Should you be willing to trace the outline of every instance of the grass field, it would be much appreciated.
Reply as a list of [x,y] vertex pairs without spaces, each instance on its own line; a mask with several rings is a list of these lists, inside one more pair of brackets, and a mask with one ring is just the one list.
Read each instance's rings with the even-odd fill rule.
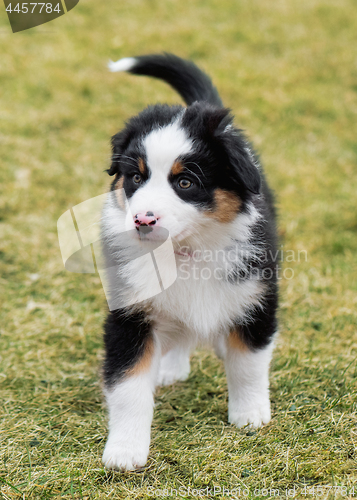
[[[0,498],[53,499],[159,498],[161,494],[168,498],[267,498],[291,489],[296,498],[357,498],[357,416],[356,412],[357,340],[357,222],[356,199],[357,171],[357,8],[354,0],[302,0],[298,1],[229,0],[133,0],[129,2],[82,0],[74,10],[51,23],[13,35],[4,8],[0,5],[0,144],[1,150],[0,189],[0,392]],[[212,353],[202,350],[194,353],[189,381],[158,391],[148,467],[141,471],[121,474],[104,470],[101,461],[107,430],[99,377],[102,355],[102,324],[107,310],[99,276],[68,273],[63,267],[57,239],[56,221],[68,208],[108,190],[109,138],[122,127],[124,121],[150,103],[180,101],[164,83],[129,75],[108,73],[105,66],[108,59],[166,50],[194,60],[211,75],[224,100],[259,151],[278,201],[280,235],[287,273],[281,280],[280,334],[271,371],[272,422],[259,431],[239,430],[227,424],[227,387],[222,365]]]

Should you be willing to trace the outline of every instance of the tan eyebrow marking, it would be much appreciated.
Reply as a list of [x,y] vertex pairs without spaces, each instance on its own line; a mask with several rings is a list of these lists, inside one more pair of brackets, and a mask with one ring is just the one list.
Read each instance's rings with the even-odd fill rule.
[[145,175],[146,171],[146,167],[143,159],[141,158],[140,157],[138,161],[139,169],[140,173],[143,175]]
[[184,168],[181,162],[176,160],[171,169],[172,176],[173,175],[177,175],[183,172],[184,170]]

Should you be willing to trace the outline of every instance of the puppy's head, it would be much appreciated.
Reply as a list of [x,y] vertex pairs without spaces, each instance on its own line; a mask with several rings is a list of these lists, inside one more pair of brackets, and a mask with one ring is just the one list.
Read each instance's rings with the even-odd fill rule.
[[112,186],[112,190],[118,190],[118,208],[123,208],[119,188],[124,188],[130,209],[126,217],[126,230],[137,228],[139,236],[144,233],[149,240],[159,238],[159,227],[167,228],[172,239],[181,242],[187,238],[194,237],[203,230],[229,224],[245,211],[249,199],[260,191],[260,175],[253,155],[242,133],[232,125],[232,117],[227,109],[218,108],[203,102],[197,102],[186,108],[177,105],[172,107],[159,105],[148,108],[128,122],[126,128],[112,138],[112,164],[107,173],[115,176]]

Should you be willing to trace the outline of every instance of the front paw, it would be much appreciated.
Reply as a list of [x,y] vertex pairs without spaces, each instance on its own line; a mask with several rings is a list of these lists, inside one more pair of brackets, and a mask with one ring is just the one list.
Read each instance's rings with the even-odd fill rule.
[[142,467],[146,464],[149,451],[149,447],[141,443],[136,442],[132,443],[127,442],[123,443],[116,441],[108,440],[105,447],[102,459],[104,466],[109,469],[113,469],[123,471],[131,471]]
[[240,428],[248,425],[250,427],[254,428],[258,428],[270,421],[271,417],[270,403],[268,403],[252,409],[247,411],[231,410],[229,412],[229,423],[233,424]]

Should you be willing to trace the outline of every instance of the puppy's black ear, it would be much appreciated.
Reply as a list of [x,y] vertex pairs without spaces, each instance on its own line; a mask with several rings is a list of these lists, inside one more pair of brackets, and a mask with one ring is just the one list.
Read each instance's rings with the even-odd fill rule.
[[261,185],[261,177],[257,166],[258,162],[255,158],[246,140],[240,131],[229,125],[223,132],[219,134],[218,138],[224,149],[224,152],[228,160],[228,166],[230,170],[232,181],[238,185],[242,185],[249,191],[254,194],[259,194]]
[[209,140],[220,133],[231,123],[232,119],[229,108],[221,108],[212,105],[206,102],[198,101],[200,102],[195,102],[186,109],[182,119],[182,123],[184,127],[191,131],[192,135],[201,137],[203,139]]
[[119,160],[121,155],[127,146],[128,146],[133,134],[132,135],[132,130],[124,129],[124,130],[114,135],[111,140],[112,150],[112,160],[111,167],[107,171],[110,176],[117,174],[120,174]]
[[233,118],[230,113],[230,109],[226,108],[217,108],[215,109],[207,110],[204,117],[204,122],[206,131],[209,135],[214,137],[218,137],[231,125]]
[[242,132],[233,126],[233,117],[228,109],[221,109],[221,119],[219,122],[219,114],[215,112],[215,118],[216,122],[211,121],[215,126],[213,136],[223,149],[224,155],[227,159],[228,166],[232,181],[238,185],[243,186],[249,191],[255,194],[259,194],[261,183],[260,173],[257,167],[257,162],[249,145]]
[[190,130],[193,137],[197,135],[208,142],[211,147],[216,150],[216,154],[220,161],[224,161],[229,171],[230,180],[240,191],[244,188],[253,193],[258,194],[260,190],[260,175],[253,155],[246,140],[241,132],[233,126],[233,117],[229,109],[217,107],[205,102],[196,102],[187,108],[183,117],[183,125]]

